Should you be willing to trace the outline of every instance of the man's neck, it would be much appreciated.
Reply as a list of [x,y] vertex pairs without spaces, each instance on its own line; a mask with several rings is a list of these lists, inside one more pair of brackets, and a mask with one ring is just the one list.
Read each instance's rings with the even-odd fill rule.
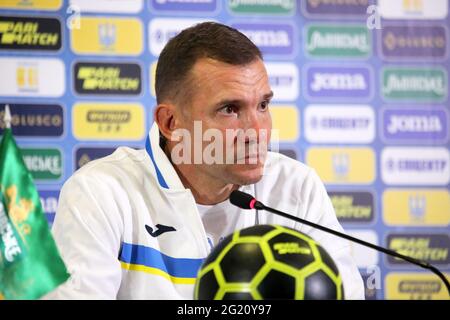
[[167,145],[164,150],[169,160],[176,171],[184,187],[190,189],[197,204],[208,205],[213,205],[224,201],[229,198],[231,192],[239,188],[239,185],[225,184],[211,177],[207,177],[201,174],[191,165],[187,165],[183,164],[179,165],[175,165],[172,161],[170,155]]
[[208,205],[213,205],[224,201],[229,198],[231,192],[239,187],[238,185],[229,184],[227,185],[218,183],[207,177],[202,177],[194,170],[187,165],[174,166],[174,167],[181,181],[185,187],[191,190],[197,204]]

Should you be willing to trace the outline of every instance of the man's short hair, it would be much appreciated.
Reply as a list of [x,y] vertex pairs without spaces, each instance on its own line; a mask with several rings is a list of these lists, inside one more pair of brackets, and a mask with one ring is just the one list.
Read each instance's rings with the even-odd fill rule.
[[234,65],[245,65],[254,61],[258,58],[262,59],[262,55],[257,46],[253,43],[243,34],[237,30],[228,26],[222,24],[211,22],[205,22],[193,26],[184,30],[168,42],[160,54],[156,70],[155,87],[157,103],[160,103],[169,101],[174,102],[186,95],[185,88],[189,73],[192,68],[197,61],[202,58],[210,58],[222,62]]

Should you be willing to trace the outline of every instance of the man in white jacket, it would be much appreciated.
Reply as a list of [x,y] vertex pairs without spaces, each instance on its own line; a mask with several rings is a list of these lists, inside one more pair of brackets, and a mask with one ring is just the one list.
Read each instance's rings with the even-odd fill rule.
[[[72,275],[71,279],[46,297],[60,299],[192,299],[196,275],[202,262],[221,239],[236,230],[258,224],[279,224],[294,228],[311,236],[326,249],[335,262],[342,276],[345,299],[364,299],[364,288],[360,274],[350,255],[349,244],[343,239],[271,214],[254,211],[249,213],[231,205],[228,200],[230,193],[237,189],[250,193],[267,205],[336,230],[342,231],[324,187],[314,170],[297,161],[266,150],[272,126],[269,105],[272,93],[261,53],[253,43],[237,30],[215,23],[203,23],[185,30],[170,40],[160,55],[157,67],[155,84],[157,103],[154,113],[154,122],[147,138],[145,151],[119,147],[112,155],[89,163],[75,173],[62,188],[59,204],[52,231],[62,256]],[[212,140],[220,147],[211,152]],[[254,132],[247,135],[242,132]]]

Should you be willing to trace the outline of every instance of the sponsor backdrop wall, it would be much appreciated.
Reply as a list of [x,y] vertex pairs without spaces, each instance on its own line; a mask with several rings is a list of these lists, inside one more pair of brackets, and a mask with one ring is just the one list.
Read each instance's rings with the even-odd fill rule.
[[[10,104],[13,117],[13,132],[23,152],[24,158],[36,181],[49,222],[53,221],[60,188],[72,173],[90,160],[107,155],[120,145],[141,148],[151,123],[155,99],[153,84],[156,61],[165,43],[182,29],[200,21],[213,20],[228,24],[242,31],[262,49],[275,95],[272,111],[275,128],[279,129],[280,151],[317,169],[326,185],[340,220],[350,234],[431,262],[449,274],[450,175],[448,74],[449,68],[449,0],[307,0],[303,1],[285,0],[75,0],[0,0],[0,118],[2,131],[4,103]],[[446,298],[446,289],[435,275],[355,244],[353,253],[365,280],[367,299],[427,299]]]

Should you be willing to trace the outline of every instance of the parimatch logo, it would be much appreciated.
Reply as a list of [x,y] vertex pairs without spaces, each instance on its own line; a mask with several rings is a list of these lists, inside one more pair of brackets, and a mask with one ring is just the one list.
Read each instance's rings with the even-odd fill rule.
[[73,73],[74,77],[75,91],[79,94],[97,94],[128,95],[137,95],[141,93],[141,84],[142,82],[141,69],[139,65],[134,63],[107,63],[85,62],[79,62],[75,64]]
[[[450,265],[450,259],[449,253],[450,243],[450,239],[448,234],[405,234],[395,233],[393,234],[389,234],[387,240],[387,244],[390,249],[407,256],[434,264],[441,265]],[[390,256],[386,257],[390,265],[409,265],[406,261]]]
[[338,220],[343,223],[364,222],[362,223],[372,222],[374,219],[374,198],[371,192],[356,191],[352,192],[340,191],[330,191],[328,193],[336,213]]
[[57,51],[61,48],[61,24],[59,20],[54,18],[18,17],[10,17],[0,16],[0,49],[22,50]]

